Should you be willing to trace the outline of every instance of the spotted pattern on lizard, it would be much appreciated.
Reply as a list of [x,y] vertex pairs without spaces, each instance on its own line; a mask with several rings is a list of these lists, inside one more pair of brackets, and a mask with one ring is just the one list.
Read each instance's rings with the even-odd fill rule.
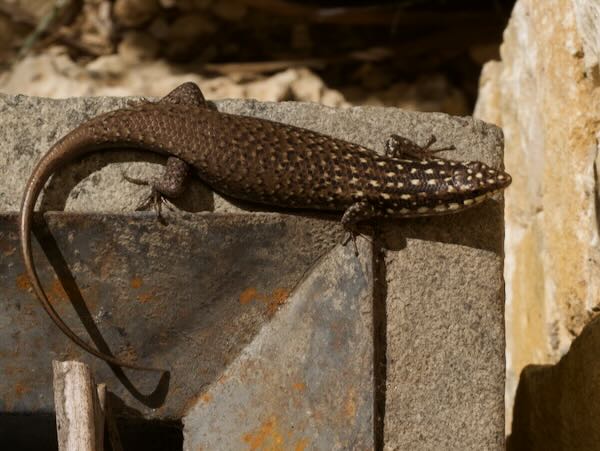
[[208,106],[198,86],[186,82],[157,103],[146,103],[105,114],[87,121],[58,141],[36,165],[26,187],[20,215],[20,237],[25,267],[36,295],[57,326],[72,340],[84,349],[112,364],[133,368],[151,369],[123,361],[99,351],[77,336],[62,320],[49,302],[36,274],[31,251],[31,228],[33,211],[38,197],[46,182],[56,170],[82,155],[111,148],[134,148],[162,154],[168,157],[167,172],[163,180],[153,183],[153,191],[160,196],[175,196],[181,193],[188,171],[216,191],[236,199],[270,206],[342,212],[343,227],[352,231],[358,223],[369,219],[414,217],[452,213],[478,204],[509,185],[512,180],[508,174],[477,161],[461,162],[434,157],[435,151],[393,134],[387,141],[385,155],[381,155],[365,147],[305,129],[262,119],[219,112]]

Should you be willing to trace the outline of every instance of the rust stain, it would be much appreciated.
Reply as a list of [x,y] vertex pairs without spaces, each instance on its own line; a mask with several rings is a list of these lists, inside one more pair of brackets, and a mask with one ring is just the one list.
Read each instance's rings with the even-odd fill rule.
[[21,397],[22,396],[26,393],[30,391],[30,388],[25,385],[21,383],[17,383],[15,386],[14,390],[17,397]]
[[292,384],[292,388],[297,391],[300,392],[304,392],[306,388],[306,384],[301,382],[297,382]]
[[239,299],[240,303],[244,305],[249,303],[257,299],[258,298],[258,294],[256,289],[254,288],[247,288],[240,294]]
[[25,372],[23,368],[9,365],[5,365],[4,368],[4,373],[5,375],[10,377],[14,377],[17,375],[23,374]]
[[268,451],[284,451],[284,436],[279,431],[277,425],[277,420],[275,416],[271,416],[268,420],[263,423],[256,431],[247,433],[243,437],[244,442],[248,444],[249,450],[255,451],[259,450]]
[[294,450],[297,451],[304,451],[306,448],[308,444],[308,439],[304,438],[305,439],[300,439],[296,444]]
[[280,306],[284,304],[289,296],[289,291],[284,289],[279,288],[274,290],[268,302],[267,309],[267,314],[272,317],[277,311]]
[[62,285],[58,279],[54,279],[47,294],[49,301],[53,303],[58,303],[70,300]]
[[[183,409],[183,412],[190,412],[191,409],[195,407],[201,403],[206,404],[210,403],[213,399],[213,395],[206,393],[200,393],[202,394],[195,395],[191,397],[187,400]],[[174,389],[171,394],[177,393],[177,389]]]
[[356,393],[354,389],[350,389],[345,400],[343,408],[344,415],[348,418],[355,418],[357,409],[356,402]]
[[140,288],[142,285],[142,279],[139,277],[133,277],[130,282],[131,288],[136,289]]
[[30,289],[31,285],[28,276],[24,273],[19,275],[18,275],[16,279],[16,285],[18,289],[22,290],[27,291]]
[[239,298],[240,304],[246,305],[252,302],[260,302],[265,304],[266,308],[266,312],[269,317],[273,316],[277,311],[279,307],[285,303],[289,296],[289,290],[282,288],[278,288],[269,294],[262,294],[257,291],[256,288],[251,287],[246,289],[240,294]]

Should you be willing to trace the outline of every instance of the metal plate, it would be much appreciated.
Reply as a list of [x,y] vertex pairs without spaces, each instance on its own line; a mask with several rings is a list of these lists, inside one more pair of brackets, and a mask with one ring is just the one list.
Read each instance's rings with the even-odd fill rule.
[[159,380],[157,373],[134,371],[115,373],[103,362],[84,353],[58,330],[32,295],[23,269],[18,243],[16,214],[0,216],[0,370],[1,412],[14,413],[51,412],[53,408],[51,360],[81,359],[91,365],[98,382],[104,381],[123,401],[122,411],[148,418],[180,418],[206,387],[213,383],[287,300],[289,295],[317,261],[341,240],[342,231],[336,223],[296,216],[273,214],[231,215],[201,214],[167,219],[168,225],[159,224],[152,214],[118,215],[89,215],[58,213],[45,215],[46,225],[38,225],[36,235],[43,244],[44,253],[34,244],[34,257],[44,286],[52,303],[69,325],[81,336],[88,340],[82,321],[96,339],[103,340],[118,357],[143,364],[170,368],[170,377]]

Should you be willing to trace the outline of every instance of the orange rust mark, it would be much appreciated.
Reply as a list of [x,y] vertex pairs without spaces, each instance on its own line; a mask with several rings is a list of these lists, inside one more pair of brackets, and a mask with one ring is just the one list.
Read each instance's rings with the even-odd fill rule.
[[49,301],[53,303],[58,303],[64,301],[68,301],[69,298],[62,285],[58,279],[54,279],[47,294]]
[[285,303],[289,295],[289,293],[287,290],[279,288],[274,290],[268,303],[267,308],[267,312],[269,316],[273,316],[281,305]]
[[135,277],[131,279],[130,284],[132,288],[137,289],[141,287],[142,285],[142,279],[139,277]]
[[244,305],[248,304],[251,302],[260,302],[266,304],[266,312],[268,316],[273,316],[281,305],[284,304],[289,296],[289,290],[282,288],[277,288],[270,294],[260,294],[255,288],[251,287],[246,289],[240,294],[239,299],[240,303]]
[[271,451],[280,451],[284,450],[284,438],[277,428],[277,420],[275,416],[271,416],[268,420],[263,423],[255,432],[248,433],[243,436],[243,440],[248,444],[250,450],[254,451],[258,450]]
[[205,403],[209,403],[213,400],[213,396],[211,394],[207,393],[203,394],[200,399],[202,400],[201,401]]
[[306,384],[305,384],[301,382],[297,382],[292,384],[292,388],[297,391],[302,392],[304,392],[306,388]]
[[18,275],[16,279],[16,284],[19,289],[27,291],[31,286],[30,281],[27,275],[23,273],[23,274]]
[[247,288],[241,293],[239,297],[240,303],[244,305],[249,303],[255,300],[257,300],[258,296],[257,290],[254,288]]
[[355,418],[357,409],[356,402],[356,394],[354,389],[351,389],[348,393],[343,407],[343,411],[346,417],[351,418]]
[[302,439],[300,439],[296,444],[294,450],[297,451],[304,451],[306,448],[308,444],[308,439],[306,438]]
[[17,383],[15,386],[15,389],[14,389],[17,396],[20,397],[26,393],[30,391],[30,390],[28,387],[21,383]]
[[142,303],[145,303],[154,300],[155,298],[154,294],[151,292],[145,292],[147,293],[142,293],[137,296],[138,301]]

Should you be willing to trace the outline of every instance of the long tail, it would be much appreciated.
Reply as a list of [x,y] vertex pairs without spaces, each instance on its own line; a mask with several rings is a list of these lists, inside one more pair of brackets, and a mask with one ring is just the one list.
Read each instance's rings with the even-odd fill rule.
[[92,134],[86,133],[83,126],[67,135],[53,146],[50,150],[37,164],[27,184],[22,203],[20,215],[20,234],[21,248],[25,269],[36,296],[50,317],[63,333],[82,349],[112,365],[134,369],[165,372],[165,370],[157,368],[142,366],[119,360],[113,356],[97,350],[74,333],[61,318],[49,301],[42,287],[33,261],[31,243],[32,222],[35,204],[40,193],[48,180],[55,170],[81,155],[104,149],[122,145],[126,147],[131,147],[131,143],[100,140]]

